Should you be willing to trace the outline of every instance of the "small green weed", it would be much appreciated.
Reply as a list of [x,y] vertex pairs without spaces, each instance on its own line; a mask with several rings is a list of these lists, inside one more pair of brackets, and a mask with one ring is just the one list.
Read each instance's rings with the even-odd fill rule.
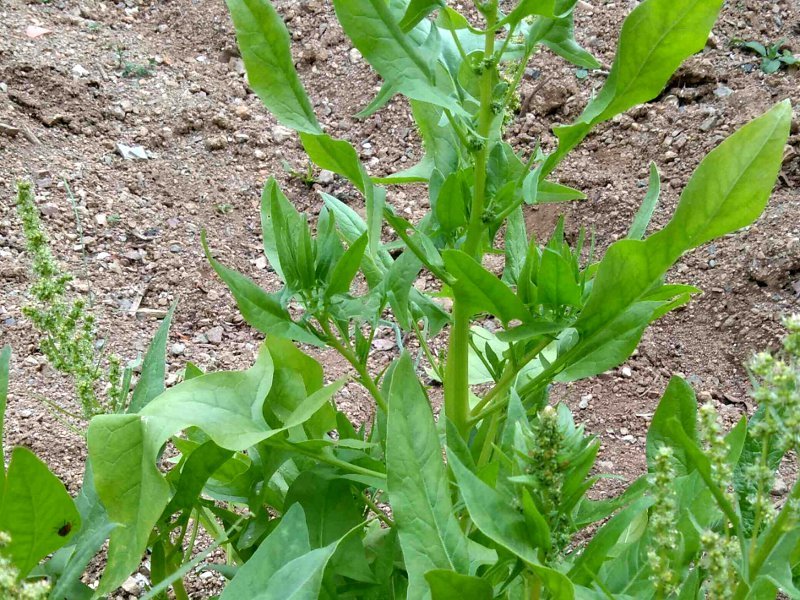
[[792,53],[790,49],[784,46],[785,40],[781,40],[773,44],[765,45],[756,41],[739,42],[738,46],[749,50],[757,54],[761,57],[761,61],[760,68],[763,73],[768,74],[774,73],[781,69],[797,64],[800,59]]

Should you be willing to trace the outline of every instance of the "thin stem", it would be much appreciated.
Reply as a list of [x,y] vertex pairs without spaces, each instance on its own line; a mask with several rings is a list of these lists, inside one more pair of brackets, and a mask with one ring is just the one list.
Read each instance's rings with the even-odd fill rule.
[[412,317],[411,321],[413,329],[423,351],[435,374],[440,381],[442,380],[441,366],[435,359],[425,338],[416,320]]
[[394,521],[381,509],[377,505],[369,495],[366,492],[362,494],[362,498],[369,508],[376,516],[377,518],[388,526],[393,528],[397,526]]
[[349,463],[323,453],[290,444],[286,442],[274,443],[280,446],[287,450],[299,453],[316,459],[320,461],[353,473],[386,480],[385,474]]
[[359,375],[358,380],[367,390],[372,396],[377,404],[383,411],[387,411],[387,405],[380,391],[371,377],[366,367],[356,356],[352,350],[344,346],[332,331],[326,315],[319,322],[324,332],[326,337],[325,341],[350,363]]
[[195,518],[193,521],[193,527],[192,532],[190,538],[189,544],[185,550],[183,558],[183,563],[188,562],[191,556],[199,529],[199,519]]
[[494,447],[494,441],[499,427],[500,417],[496,412],[490,422],[489,429],[484,439],[484,443],[477,461],[477,466],[481,467],[489,462],[492,450]]
[[455,28],[449,13],[447,11],[443,11],[446,17],[451,35],[463,61],[467,62],[469,61],[468,56],[465,51],[458,36],[455,31]]

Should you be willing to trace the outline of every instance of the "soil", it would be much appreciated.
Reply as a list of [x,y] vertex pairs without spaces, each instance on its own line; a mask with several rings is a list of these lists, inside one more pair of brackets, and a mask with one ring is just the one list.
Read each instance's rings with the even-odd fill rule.
[[[75,410],[71,382],[47,366],[37,347],[37,336],[19,310],[27,301],[29,261],[13,204],[15,180],[27,177],[35,183],[45,226],[59,261],[75,275],[74,292],[91,296],[107,348],[128,361],[143,352],[169,304],[179,301],[169,345],[169,382],[173,383],[188,360],[207,370],[241,368],[252,362],[261,337],[242,320],[230,295],[204,259],[199,239],[204,229],[217,257],[273,291],[279,283],[261,255],[259,215],[260,191],[266,178],[273,175],[300,209],[316,214],[321,190],[363,209],[359,196],[338,177],[307,185],[287,171],[306,172],[307,165],[296,137],[283,130],[248,89],[226,8],[220,0],[167,1],[9,0],[0,3],[0,341],[14,350],[5,445],[26,445],[44,459],[74,493],[79,488],[86,451],[82,437],[67,430],[44,405],[42,397]],[[605,482],[598,495],[613,494],[644,471],[644,436],[655,406],[672,374],[684,374],[702,399],[713,399],[729,426],[752,407],[744,365],[754,352],[774,347],[782,334],[781,317],[798,310],[800,290],[800,133],[795,119],[780,178],[766,212],[754,226],[685,255],[668,278],[698,286],[706,292],[650,328],[635,355],[621,368],[590,380],[553,389],[553,398],[568,402],[579,422],[602,440],[598,469],[622,478]],[[650,160],[658,163],[664,187],[653,226],[666,224],[685,182],[703,155],[739,126],[783,98],[800,99],[800,71],[792,69],[765,76],[756,57],[732,46],[735,40],[779,41],[800,52],[800,8],[790,0],[728,2],[705,49],[686,63],[659,98],[599,127],[554,175],[559,182],[582,189],[589,198],[582,203],[531,208],[525,218],[538,237],[549,235],[559,214],[566,213],[567,233],[575,237],[581,226],[595,232],[599,252],[624,235],[644,195]],[[420,155],[420,143],[402,99],[363,122],[352,118],[380,88],[380,80],[347,42],[328,2],[317,0],[276,1],[293,34],[296,64],[325,129],[354,143],[373,176],[409,167]],[[522,84],[523,111],[509,128],[508,139],[520,148],[532,149],[538,138],[552,148],[551,126],[573,120],[604,80],[604,72],[580,73],[545,50],[532,60]],[[576,11],[577,39],[606,65],[611,64],[620,23],[636,2],[605,3],[580,1]],[[362,389],[350,383],[336,401],[359,422],[368,418],[371,410]],[[388,200],[413,219],[427,208],[417,188],[393,188]],[[313,351],[332,380],[348,370],[335,356]],[[375,364],[391,361],[397,349],[388,335],[374,349]],[[117,144],[145,147],[147,160],[125,160]],[[194,598],[206,597],[216,581],[199,579],[192,584]],[[74,194],[74,211],[64,182]]]

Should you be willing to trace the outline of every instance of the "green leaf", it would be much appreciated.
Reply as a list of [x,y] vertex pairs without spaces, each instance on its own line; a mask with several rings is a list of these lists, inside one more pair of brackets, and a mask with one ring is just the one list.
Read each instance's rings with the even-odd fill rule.
[[583,551],[575,561],[569,573],[570,580],[575,584],[589,586],[597,576],[603,564],[606,560],[615,558],[615,548],[620,538],[634,520],[642,515],[653,503],[653,499],[649,497],[639,499],[621,511],[599,529],[593,536]]
[[767,51],[763,44],[756,41],[750,41],[742,44],[742,48],[743,47],[750,49],[754,51],[763,57],[767,56]]
[[[19,572],[20,577],[24,577],[46,556],[64,545],[80,528],[81,520],[73,502],[61,481],[28,449],[19,447],[12,450],[0,512],[0,531],[6,532],[12,539],[3,550]],[[4,351],[4,357],[7,361],[8,353]]]
[[703,49],[722,4],[722,0],[645,0],[634,9],[623,23],[615,61],[604,86],[598,95],[591,101],[575,124],[554,128],[559,141],[558,149],[548,157],[544,170],[545,175],[550,173],[569,151],[579,144],[594,126],[638,104],[651,100],[661,92],[674,72],[687,57]]
[[673,375],[657,407],[647,433],[646,448],[647,465],[652,470],[656,455],[660,446],[667,446],[673,449],[676,458],[681,468],[676,471],[677,475],[686,475],[691,471],[689,459],[678,442],[671,437],[668,421],[673,418],[677,418],[680,422],[684,432],[695,442],[697,438],[697,401],[693,390],[687,382],[679,377]]
[[245,600],[259,597],[265,586],[281,568],[311,551],[305,514],[301,504],[294,504],[285,513],[276,527],[259,546],[251,558],[239,568],[235,576],[226,586],[219,600]]
[[399,24],[402,31],[406,33],[412,29],[423,19],[438,8],[442,8],[446,6],[444,0],[410,0],[405,13]]
[[545,46],[555,53],[573,64],[586,69],[597,69],[602,67],[596,58],[578,44],[574,37],[574,16],[571,12],[568,16],[560,18],[542,18],[535,20],[527,39],[538,40],[540,44]]
[[201,238],[208,261],[233,294],[242,315],[249,324],[263,333],[291,339],[300,342],[319,346],[323,343],[314,335],[293,322],[287,310],[282,307],[278,298],[266,292],[248,278],[225,266],[211,256],[203,234]]
[[552,203],[565,202],[577,200],[585,200],[586,196],[583,192],[554,182],[540,180],[538,186],[538,191],[536,197],[536,204],[547,203]]
[[366,189],[370,184],[369,179],[366,175],[355,148],[346,140],[335,139],[326,134],[316,135],[302,134],[301,139],[304,147],[310,159],[320,167],[334,172],[343,176],[356,186],[362,194],[366,194]]
[[301,138],[305,149],[312,161],[322,168],[330,170],[343,176],[356,186],[365,197],[367,217],[367,229],[369,242],[370,254],[375,255],[380,239],[383,209],[386,195],[385,189],[377,187],[373,184],[361,162],[355,149],[350,143],[344,140],[336,140],[327,135],[312,135],[302,134]]
[[429,571],[425,574],[425,578],[431,588],[432,600],[490,600],[494,597],[492,585],[487,580],[474,576],[459,574],[452,571],[439,569]]
[[454,453],[448,450],[448,464],[453,471],[462,497],[471,518],[477,528],[493,541],[529,564],[538,564],[537,550],[529,536],[528,527],[522,514],[513,509],[509,502],[472,472],[467,469]]
[[310,102],[295,69],[290,49],[290,37],[285,25],[269,0],[226,0],[235,27],[238,44],[247,73],[250,86],[266,106],[282,124],[301,132],[319,134],[321,130]]
[[177,304],[173,303],[158,329],[149,346],[142,365],[141,375],[133,391],[132,397],[127,412],[134,413],[139,411],[154,398],[164,391],[165,387],[166,355],[166,349],[171,321]]
[[571,262],[563,256],[563,254],[546,246],[542,251],[542,255],[538,278],[538,302],[545,305],[550,305],[556,310],[560,310],[564,306],[581,307],[582,291]]
[[691,464],[696,470],[716,501],[720,509],[734,526],[738,527],[740,520],[738,513],[731,503],[723,490],[716,486],[711,471],[711,465],[709,459],[684,430],[682,425],[678,419],[673,417],[667,420],[666,427],[669,435],[679,446],[684,452]]
[[282,192],[274,177],[270,177],[264,186],[261,198],[261,209],[260,213],[262,230],[262,241],[264,254],[273,270],[277,273],[281,280],[285,282],[286,278],[283,272],[278,251],[278,245],[274,229],[271,207],[275,201],[279,201],[291,206],[288,200]]
[[384,0],[334,0],[333,4],[339,21],[347,35],[366,60],[371,64],[384,80],[410,99],[422,101],[449,109],[459,114],[465,113],[454,97],[455,88],[444,69],[437,67],[435,59],[439,54],[438,30],[422,23],[409,34],[402,33],[399,23],[405,3],[392,2],[391,6]]
[[99,594],[108,593],[116,589],[139,565],[153,527],[157,521],[168,499],[169,487],[155,466],[155,458],[163,442],[148,435],[148,426],[139,415],[102,415],[91,420],[87,436],[89,455],[93,465],[95,486],[99,497],[106,508],[109,520],[114,523],[125,524],[111,531],[106,567],[97,590]]
[[502,280],[508,284],[516,284],[518,278],[527,254],[528,244],[527,231],[526,231],[523,211],[521,205],[508,216],[506,234],[504,242],[505,248],[505,262]]
[[266,585],[262,592],[255,596],[243,597],[240,600],[271,600],[275,599],[298,600],[318,600],[325,570],[329,561],[333,555],[338,544],[334,543],[323,548],[315,549],[300,557],[295,559],[276,572]]
[[575,596],[575,590],[570,581],[562,574],[539,563],[536,548],[529,538],[527,525],[523,516],[516,512],[500,494],[467,469],[452,452],[448,451],[448,463],[453,471],[471,519],[479,530],[496,543],[524,561],[539,577],[556,600],[572,600]]
[[63,570],[51,590],[50,598],[75,598],[84,588],[81,577],[90,561],[101,548],[113,529],[119,525],[109,522],[107,513],[97,495],[94,483],[91,461],[87,459],[81,491],[75,501],[76,507],[81,517],[82,524],[76,535],[72,538],[69,545],[62,550],[73,549]]
[[371,116],[386,105],[397,92],[394,86],[388,83],[384,83],[375,98],[363,109],[353,116],[357,119],[366,119]]
[[467,209],[470,198],[470,192],[465,180],[466,170],[452,172],[444,181],[436,198],[434,213],[437,220],[445,232],[449,233],[466,226],[468,218]]
[[285,277],[286,284],[290,291],[310,291],[316,285],[315,251],[308,222],[305,214],[301,214],[281,195],[273,194],[270,200],[270,213],[279,261]]
[[[308,533],[312,548],[320,548],[337,541],[362,522],[364,502],[354,497],[349,481],[335,478],[335,474],[318,469],[301,472],[289,487],[285,499],[285,507],[301,504],[305,513]],[[355,534],[341,540],[338,548],[331,561],[331,568],[339,575],[358,581],[369,583],[374,582],[366,557],[362,542]]]
[[183,511],[192,507],[197,503],[204,486],[210,477],[232,457],[234,451],[221,448],[212,441],[207,441],[191,452],[182,467],[175,488],[174,494],[164,511],[163,516],[167,518],[179,511]]
[[788,136],[792,113],[790,100],[785,100],[776,104],[766,113],[742,127],[706,156],[697,169],[683,191],[676,211],[671,221],[660,234],[674,244],[690,249],[750,224],[763,212],[781,167],[784,147]]
[[[645,240],[620,240],[610,247],[598,268],[589,296],[575,326],[581,340],[562,360],[573,364],[558,376],[559,381],[568,381],[598,373],[624,360],[635,347],[647,323],[656,316],[664,301],[647,301],[659,287],[668,268],[685,252],[708,240],[731,232],[752,222],[763,209],[778,173],[791,119],[791,106],[786,100],[740,129],[707,155],[693,175],[683,193],[674,217],[666,227]],[[610,342],[616,345],[614,353],[604,350]]]
[[110,521],[127,525],[115,529],[111,534],[107,566],[100,583],[99,593],[107,593],[117,588],[138,566],[152,530],[169,499],[169,487],[156,466],[156,458],[161,447],[174,433],[192,425],[201,427],[220,446],[240,451],[276,433],[259,418],[262,404],[272,382],[273,364],[269,352],[263,348],[256,364],[248,371],[211,373],[191,379],[171,388],[152,401],[138,415],[104,415],[94,418],[89,425],[87,440],[97,493],[107,510]]
[[354,242],[336,264],[330,278],[331,282],[325,292],[326,297],[330,298],[334,295],[348,293],[352,282],[359,270],[361,263],[367,244],[367,235],[364,234]]
[[420,598],[429,596],[424,576],[429,570],[442,569],[463,573],[467,571],[469,564],[466,538],[452,512],[448,480],[435,423],[430,404],[416,376],[410,356],[405,352],[396,364],[388,390],[388,416],[386,452],[388,493],[409,579],[409,597]]
[[655,162],[650,162],[650,172],[647,192],[643,201],[634,219],[626,239],[640,240],[643,239],[646,231],[659,200],[661,183],[659,173]]
[[505,323],[515,319],[525,320],[529,319],[529,314],[522,301],[507,285],[483,267],[469,255],[459,250],[450,249],[441,253],[443,257],[447,271],[457,279],[452,287],[455,294],[461,301],[468,304],[473,313],[488,312],[498,317]]

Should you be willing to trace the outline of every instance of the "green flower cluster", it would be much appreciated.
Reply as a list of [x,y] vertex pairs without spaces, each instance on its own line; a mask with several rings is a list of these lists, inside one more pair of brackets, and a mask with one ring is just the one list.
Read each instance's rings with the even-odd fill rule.
[[734,597],[735,587],[731,583],[737,580],[736,565],[741,561],[741,552],[739,543],[735,538],[723,536],[716,532],[707,529],[700,535],[700,543],[703,550],[703,554],[700,563],[706,573],[704,585],[707,598],[712,598],[718,600],[727,600]]
[[528,475],[536,481],[535,490],[541,503],[541,507],[551,529],[552,539],[555,549],[561,550],[569,543],[570,538],[563,515],[559,508],[561,504],[564,484],[564,475],[561,463],[561,455],[564,449],[564,435],[559,425],[558,414],[553,406],[547,405],[539,412],[538,417],[532,424],[531,430],[526,432],[528,439]]
[[647,553],[648,562],[652,572],[651,579],[656,591],[656,598],[666,598],[676,590],[680,580],[672,565],[670,560],[678,546],[679,540],[675,524],[678,519],[677,504],[672,485],[675,475],[673,463],[674,451],[670,446],[662,446],[658,449],[650,478],[654,493],[654,503],[651,509],[650,526],[652,533],[651,545]]
[[[43,600],[48,597],[49,589],[49,584],[42,580],[34,582],[18,582],[18,573],[11,563],[9,559],[3,556],[0,551],[0,597],[4,600]],[[11,538],[5,533],[0,531],[0,550],[9,544]]]
[[39,345],[41,351],[54,368],[73,377],[78,398],[85,418],[104,412],[103,403],[98,399],[96,391],[103,374],[100,368],[96,341],[94,316],[89,312],[83,299],[69,300],[66,289],[73,276],[62,271],[52,254],[48,239],[43,229],[31,184],[27,182],[19,182],[17,188],[17,211],[21,221],[27,249],[31,257],[31,270],[35,279],[29,289],[31,302],[21,310],[42,336]]

